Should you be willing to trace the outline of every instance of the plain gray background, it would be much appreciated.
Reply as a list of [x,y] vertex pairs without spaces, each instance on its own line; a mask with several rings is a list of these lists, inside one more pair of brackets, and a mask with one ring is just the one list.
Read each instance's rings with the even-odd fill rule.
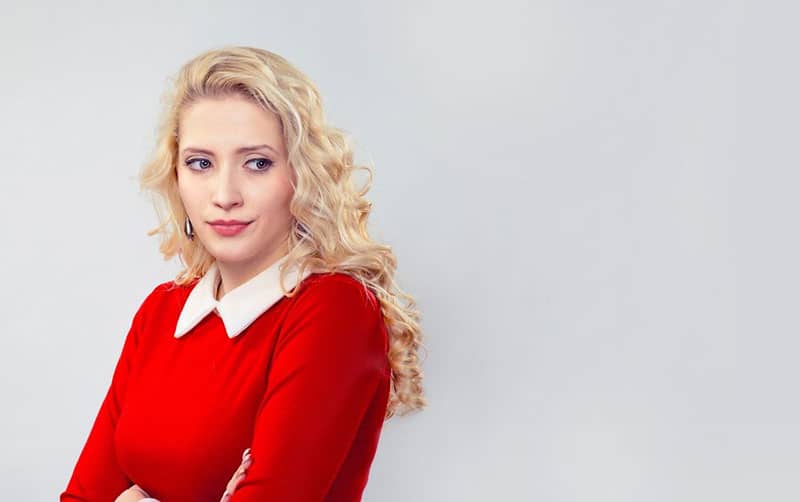
[[312,77],[322,91],[329,120],[353,134],[359,160],[375,167],[373,236],[392,245],[399,259],[398,282],[420,302],[428,350],[424,366],[430,408],[386,423],[364,501],[704,501],[797,500],[800,438],[797,395],[798,310],[797,153],[799,9],[794,2],[630,1],[497,1],[487,2],[425,1],[387,2],[9,2],[3,3],[0,135],[3,286],[0,349],[0,491],[4,500],[54,500],[66,484],[107,388],[132,314],[154,285],[175,275],[179,264],[160,260],[156,239],[144,235],[157,221],[147,199],[137,191],[136,174],[152,144],[160,94],[177,67],[201,51],[229,44],[254,45],[280,53]]

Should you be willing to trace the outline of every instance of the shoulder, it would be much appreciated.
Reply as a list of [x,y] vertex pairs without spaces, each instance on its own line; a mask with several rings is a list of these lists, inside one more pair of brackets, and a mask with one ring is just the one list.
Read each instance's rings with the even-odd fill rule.
[[278,346],[283,347],[293,342],[308,343],[312,346],[324,348],[323,352],[342,358],[363,358],[370,354],[375,357],[375,368],[382,368],[387,346],[387,334],[380,303],[369,287],[356,278],[344,273],[313,273],[303,280],[290,300],[281,326]]
[[376,296],[365,283],[349,274],[338,272],[330,273],[315,273],[310,275],[300,284],[295,295],[295,303],[315,303],[328,305],[331,309],[344,309],[349,311],[358,310],[366,314],[370,313],[374,314],[380,312],[380,304]]
[[187,290],[187,286],[181,286],[176,284],[173,279],[168,281],[162,282],[156,285],[145,298],[143,303],[156,303],[164,299],[164,298],[182,294],[183,291]]
[[358,279],[347,274],[337,272],[333,273],[313,273],[302,281],[291,298],[286,311],[285,324],[291,326],[315,327],[325,331],[341,329],[372,330],[381,325],[384,320],[380,303],[374,293]]
[[149,317],[151,312],[155,310],[162,311],[172,304],[178,304],[180,298],[185,298],[191,288],[190,285],[178,285],[172,280],[157,283],[144,297],[137,312],[137,316],[142,317],[144,316]]

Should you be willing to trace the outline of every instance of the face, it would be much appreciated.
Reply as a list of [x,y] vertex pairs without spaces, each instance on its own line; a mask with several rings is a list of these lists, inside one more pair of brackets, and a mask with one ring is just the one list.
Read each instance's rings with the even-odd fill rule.
[[[177,168],[179,193],[195,232],[195,236],[224,269],[235,275],[250,275],[264,268],[287,252],[286,244],[292,221],[289,206],[293,193],[292,177],[278,116],[243,97],[207,98],[195,102],[182,111],[179,122],[178,163]],[[247,224],[235,226],[215,224],[219,220],[233,220]]]

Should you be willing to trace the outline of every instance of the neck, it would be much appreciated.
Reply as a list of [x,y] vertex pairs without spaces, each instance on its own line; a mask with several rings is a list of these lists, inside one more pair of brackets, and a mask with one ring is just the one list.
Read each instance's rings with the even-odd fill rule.
[[270,253],[255,266],[238,264],[231,266],[224,262],[217,261],[220,277],[217,286],[217,291],[216,295],[218,300],[228,292],[234,289],[273,265],[285,256],[288,252],[284,245]]
[[221,279],[220,277],[217,281],[215,290],[214,295],[215,300],[219,301],[220,299]]

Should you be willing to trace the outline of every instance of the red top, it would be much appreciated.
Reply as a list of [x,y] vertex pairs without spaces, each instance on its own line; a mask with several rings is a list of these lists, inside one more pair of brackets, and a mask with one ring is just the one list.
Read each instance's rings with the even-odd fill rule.
[[229,502],[264,501],[360,501],[384,421],[390,383],[387,330],[375,294],[347,274],[311,274],[302,281],[295,296],[276,299],[238,335],[227,335],[225,326],[236,317],[231,305],[195,320],[186,336],[177,336],[177,321],[197,280],[180,287],[171,281],[160,284],[147,296],[135,314],[109,387],[61,500],[110,502],[134,483],[162,502],[218,502],[248,446],[253,461]]

